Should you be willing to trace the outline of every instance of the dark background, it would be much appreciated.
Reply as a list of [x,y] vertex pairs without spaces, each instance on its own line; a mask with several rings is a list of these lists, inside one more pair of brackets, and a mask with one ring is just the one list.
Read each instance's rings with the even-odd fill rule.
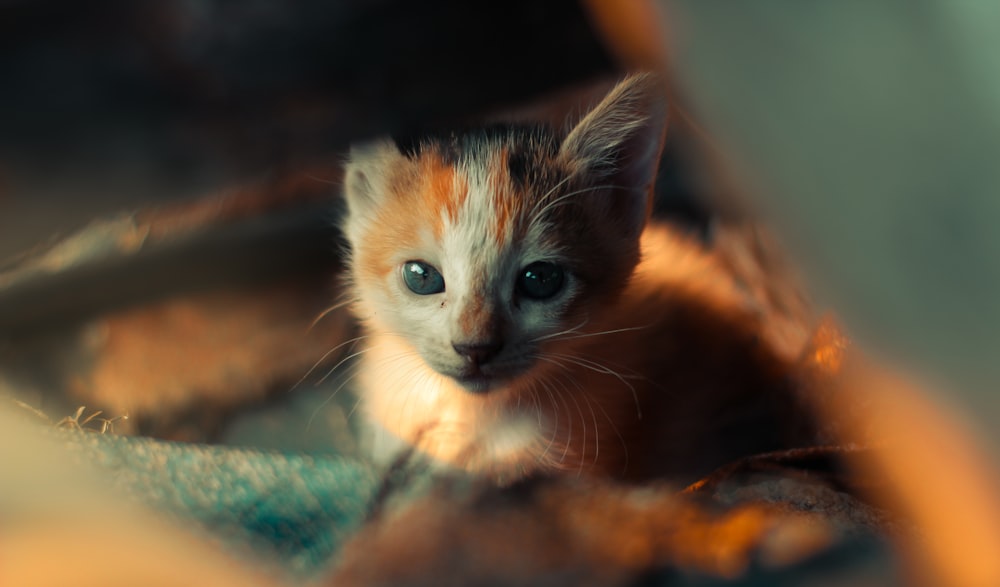
[[0,259],[101,214],[161,200],[192,197],[330,159],[352,141],[389,132],[410,132],[526,102],[557,89],[611,73],[615,67],[576,0],[494,2],[369,0],[338,2],[302,0],[288,2],[227,0],[97,0],[83,4],[54,0],[10,0],[0,4],[0,244]]

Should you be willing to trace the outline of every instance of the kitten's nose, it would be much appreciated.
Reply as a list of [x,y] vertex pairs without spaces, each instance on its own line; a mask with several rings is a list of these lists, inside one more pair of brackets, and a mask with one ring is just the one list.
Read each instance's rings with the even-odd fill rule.
[[478,341],[470,343],[453,343],[452,345],[457,354],[464,357],[477,366],[485,364],[499,353],[503,345],[503,340],[490,340],[486,341]]

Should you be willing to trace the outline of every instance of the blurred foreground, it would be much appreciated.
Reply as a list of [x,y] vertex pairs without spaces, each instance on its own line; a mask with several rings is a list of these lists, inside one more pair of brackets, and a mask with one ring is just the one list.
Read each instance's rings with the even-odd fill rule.
[[[143,6],[108,0],[73,8],[58,0],[8,2],[0,9],[1,71],[7,83],[0,102],[0,387],[43,414],[4,404],[0,455],[5,468],[0,497],[0,577],[2,584],[286,584],[299,579],[278,553],[262,554],[256,536],[267,532],[307,550],[322,533],[271,513],[336,508],[336,496],[357,498],[343,527],[354,538],[328,574],[345,583],[473,581],[620,584],[856,584],[1000,585],[1000,520],[994,456],[976,443],[997,447],[998,311],[997,168],[998,9],[974,2],[839,3],[822,7],[788,3],[733,5],[702,1],[490,3],[474,9],[461,2],[299,3],[157,2]],[[638,67],[670,67],[677,85],[677,116],[660,180],[660,210],[721,248],[720,224],[743,228],[749,201],[770,220],[821,303],[833,303],[864,352],[852,351],[835,329],[813,323],[781,264],[751,294],[776,303],[775,325],[815,382],[815,408],[829,425],[831,452],[764,456],[719,472],[685,494],[665,487],[629,488],[559,479],[499,492],[453,481],[421,494],[421,475],[371,469],[356,457],[346,377],[326,373],[351,353],[352,324],[343,311],[324,311],[339,298],[336,217],[337,152],[355,139],[514,110],[525,116],[557,116],[587,92],[587,83]],[[320,474],[344,466],[365,482],[321,486],[336,495],[297,490],[288,457],[106,438],[53,434],[51,423],[77,413],[69,427],[308,452]],[[222,532],[233,495],[247,496],[240,534]],[[733,249],[733,271],[744,266],[748,245]]]

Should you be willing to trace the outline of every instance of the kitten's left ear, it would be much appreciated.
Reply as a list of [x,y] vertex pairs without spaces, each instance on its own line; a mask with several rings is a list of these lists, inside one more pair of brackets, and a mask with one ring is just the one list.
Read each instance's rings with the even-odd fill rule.
[[345,165],[344,194],[347,200],[349,213],[352,218],[360,218],[370,215],[382,202],[387,196],[386,184],[389,173],[403,157],[393,143],[387,140],[380,140],[370,143],[352,146],[348,160]]
[[652,206],[652,189],[663,144],[667,120],[666,88],[661,78],[652,73],[632,75],[621,82],[572,129],[560,147],[560,158],[576,173],[588,174],[596,183],[616,186],[617,198],[610,204],[616,216],[626,221],[628,230],[638,235]]

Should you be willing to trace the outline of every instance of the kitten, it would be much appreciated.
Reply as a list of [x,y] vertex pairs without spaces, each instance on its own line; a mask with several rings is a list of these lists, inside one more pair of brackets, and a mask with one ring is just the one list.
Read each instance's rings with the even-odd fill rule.
[[565,135],[541,126],[492,127],[404,144],[383,141],[351,150],[344,184],[348,210],[343,228],[351,247],[350,277],[356,300],[353,308],[366,333],[357,374],[363,411],[375,430],[375,453],[384,457],[411,443],[438,461],[507,482],[535,472],[567,471],[641,479],[663,476],[690,481],[735,457],[805,443],[809,429],[788,384],[789,365],[758,340],[761,326],[732,281],[707,251],[649,219],[653,184],[667,118],[664,88],[648,73],[625,79]]

